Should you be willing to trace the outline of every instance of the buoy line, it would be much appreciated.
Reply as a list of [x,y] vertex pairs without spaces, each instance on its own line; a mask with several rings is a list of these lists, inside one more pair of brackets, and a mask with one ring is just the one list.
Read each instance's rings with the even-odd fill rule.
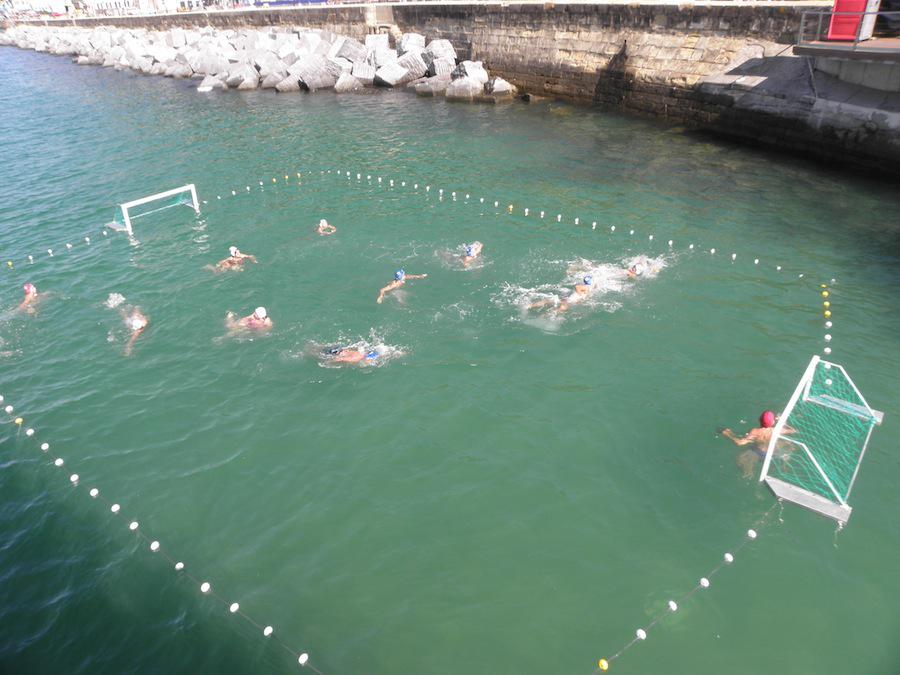
[[[215,591],[209,581],[195,575],[188,569],[182,559],[171,554],[163,548],[161,542],[142,530],[139,520],[124,517],[120,503],[107,499],[96,486],[92,486],[87,493],[92,500],[102,503],[114,515],[125,518],[129,531],[142,540],[146,546],[145,550],[166,560],[171,568],[179,575],[188,579],[201,594],[214,598],[231,614],[238,616],[251,625],[265,638],[273,640],[294,657],[299,666],[308,668],[319,675],[323,674],[310,660],[309,653],[295,649],[277,635],[273,626],[259,622],[245,611],[238,602],[230,601]],[[73,467],[67,464],[63,457],[55,454],[48,442],[43,442],[38,446],[41,453],[48,458],[55,467],[73,471]],[[14,416],[15,410],[13,406],[7,403],[3,410],[9,417],[8,421],[16,427],[16,438],[20,435],[24,427],[24,419],[20,416]],[[81,474],[73,472],[67,477],[71,486],[78,489],[84,481]],[[24,436],[37,444],[35,428],[24,428]],[[0,404],[5,402],[4,396],[0,395]]]

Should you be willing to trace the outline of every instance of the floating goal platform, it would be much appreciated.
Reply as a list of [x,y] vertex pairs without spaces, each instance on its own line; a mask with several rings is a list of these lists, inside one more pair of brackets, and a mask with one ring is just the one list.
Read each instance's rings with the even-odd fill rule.
[[194,183],[183,186],[124,203],[120,205],[112,221],[106,225],[110,229],[127,232],[129,235],[133,235],[132,221],[145,216],[167,209],[180,206],[189,206],[199,215],[199,204]]
[[842,525],[847,522],[852,511],[848,501],[874,427],[882,423],[883,413],[871,408],[843,367],[814,355],[777,422],[767,449],[760,477],[778,497],[837,521]]

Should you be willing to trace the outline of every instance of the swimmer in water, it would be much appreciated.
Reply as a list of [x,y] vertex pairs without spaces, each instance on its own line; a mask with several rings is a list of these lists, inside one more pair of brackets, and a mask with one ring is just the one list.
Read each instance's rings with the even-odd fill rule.
[[593,291],[593,279],[591,275],[585,275],[582,280],[582,283],[575,285],[571,293],[565,298],[559,300],[557,305],[555,299],[547,299],[536,302],[529,305],[528,309],[536,309],[550,305],[556,305],[554,309],[558,313],[568,311],[572,305],[577,304],[588,298]]
[[464,244],[464,253],[461,258],[461,260],[464,266],[468,266],[478,258],[483,248],[483,244],[479,241],[475,241],[470,244]]
[[131,331],[131,336],[125,348],[125,356],[131,355],[134,343],[147,326],[149,322],[147,318],[137,308],[133,308],[130,314],[123,313],[123,317],[127,326]]
[[326,219],[321,219],[318,224],[317,229],[317,233],[320,235],[330,235],[335,233],[337,229],[336,227],[328,223]]
[[38,292],[35,286],[31,282],[23,284],[24,298],[17,308],[21,311],[34,312],[33,304],[38,300]]
[[235,246],[229,247],[229,257],[219,261],[215,267],[216,271],[235,270],[240,270],[246,261],[256,263],[258,262],[255,256],[243,253]]
[[637,261],[629,268],[625,270],[626,276],[630,279],[636,279],[644,275],[647,270],[646,266],[643,261]]
[[[729,428],[720,429],[720,434],[740,447],[752,445],[751,449],[741,454],[737,460],[745,476],[749,477],[754,473],[756,461],[765,456],[778,418],[772,410],[766,410],[759,416],[760,427],[750,429],[744,436],[738,436]],[[784,425],[781,434],[793,434],[797,431],[788,425]]]
[[370,363],[374,363],[380,356],[376,350],[372,350],[365,352],[352,348],[346,348],[338,346],[330,348],[326,350],[326,358],[333,363],[341,363],[366,365]]
[[403,269],[399,269],[395,273],[393,281],[381,289],[378,297],[376,301],[379,305],[383,302],[384,296],[388,293],[397,289],[403,286],[408,279],[422,279],[427,277],[427,274],[412,275],[406,274]]
[[226,322],[231,329],[266,330],[272,328],[273,324],[272,320],[268,317],[266,308],[261,306],[256,308],[252,314],[238,319],[235,318],[236,315],[232,312],[226,313]]

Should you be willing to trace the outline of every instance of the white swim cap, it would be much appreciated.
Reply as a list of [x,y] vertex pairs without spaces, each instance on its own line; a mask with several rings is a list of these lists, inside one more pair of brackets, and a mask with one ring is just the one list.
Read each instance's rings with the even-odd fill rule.
[[143,317],[133,316],[130,321],[132,330],[138,330],[142,328],[146,325],[146,321]]
[[260,306],[255,309],[254,314],[258,319],[265,319],[267,316],[267,312],[265,307]]
[[234,257],[235,256],[239,253],[239,249],[235,246],[230,246],[229,251],[230,256]]
[[320,226],[328,224],[326,219],[322,218],[324,219],[320,219],[319,224]]

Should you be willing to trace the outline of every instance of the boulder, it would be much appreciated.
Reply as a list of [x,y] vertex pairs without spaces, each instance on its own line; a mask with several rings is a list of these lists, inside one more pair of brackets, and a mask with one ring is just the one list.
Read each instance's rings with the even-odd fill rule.
[[351,73],[353,76],[363,84],[370,87],[373,83],[376,71],[375,67],[364,63],[354,63]]
[[347,72],[343,72],[340,76],[334,86],[335,91],[338,93],[343,93],[357,91],[363,89],[363,84],[357,79]]
[[466,100],[472,100],[476,97],[482,95],[484,90],[484,84],[468,76],[464,76],[452,80],[444,92],[447,99]]
[[164,75],[167,69],[166,65],[160,62],[155,62],[151,67],[149,74],[154,75]]
[[374,85],[392,87],[402,83],[404,79],[408,77],[408,71],[397,63],[393,62],[381,67],[377,69],[374,79]]
[[420,52],[425,50],[426,43],[423,35],[416,33],[403,33],[397,44],[398,53],[401,55],[411,52]]
[[227,85],[224,81],[213,75],[206,75],[197,88],[198,92],[208,92],[214,89],[227,89]]
[[239,90],[254,90],[258,88],[260,79],[253,68],[250,70],[254,70],[253,74],[248,76],[244,78],[240,84],[236,88]]

